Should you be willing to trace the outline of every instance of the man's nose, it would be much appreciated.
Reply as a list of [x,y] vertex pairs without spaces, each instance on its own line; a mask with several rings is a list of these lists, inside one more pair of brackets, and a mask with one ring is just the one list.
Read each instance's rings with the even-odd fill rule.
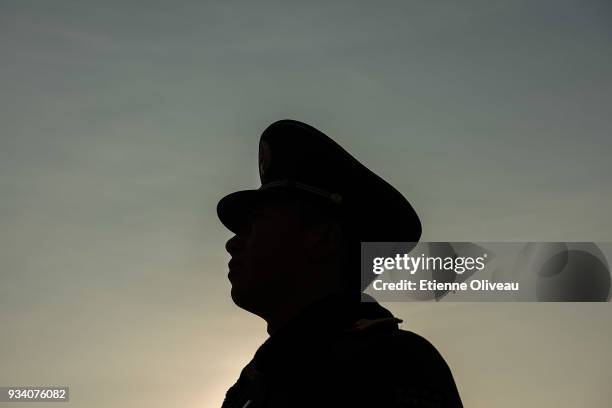
[[238,252],[243,248],[244,242],[239,236],[240,235],[235,235],[227,241],[225,245],[225,249],[230,255],[234,254]]

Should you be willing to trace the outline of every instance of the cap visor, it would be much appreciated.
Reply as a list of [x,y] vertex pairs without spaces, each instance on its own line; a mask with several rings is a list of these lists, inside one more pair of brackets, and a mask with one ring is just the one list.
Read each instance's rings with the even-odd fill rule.
[[217,213],[220,220],[226,228],[235,233],[241,230],[248,220],[249,214],[253,208],[261,198],[262,194],[262,190],[244,190],[242,191],[234,192],[222,198],[217,205]]

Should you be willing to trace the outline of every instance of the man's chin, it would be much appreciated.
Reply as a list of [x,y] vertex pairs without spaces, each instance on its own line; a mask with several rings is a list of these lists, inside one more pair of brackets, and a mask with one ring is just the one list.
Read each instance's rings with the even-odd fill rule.
[[231,297],[235,305],[242,309],[255,314],[261,316],[261,311],[263,307],[261,300],[262,298],[254,294],[253,291],[248,291],[240,290],[240,288],[232,285],[231,292]]
[[248,307],[248,305],[252,304],[253,302],[251,298],[253,294],[249,294],[247,291],[243,290],[235,285],[232,285],[231,290],[231,297],[234,303],[239,307],[244,309]]

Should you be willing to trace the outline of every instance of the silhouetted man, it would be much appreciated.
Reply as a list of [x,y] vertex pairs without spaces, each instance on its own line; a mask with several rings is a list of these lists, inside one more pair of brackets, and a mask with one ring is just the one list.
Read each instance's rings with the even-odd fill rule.
[[225,246],[231,256],[229,271],[232,298],[238,306],[263,318],[267,323],[270,336],[243,370],[237,382],[227,393],[223,408],[332,407],[375,407],[379,408],[420,407],[462,407],[449,367],[434,347],[422,337],[398,328],[399,319],[361,292],[371,282],[360,275],[360,242],[375,241],[417,242],[422,231],[418,217],[409,203],[399,192],[360,163],[326,135],[306,124],[290,120],[282,120],[269,126],[262,134],[259,149],[259,167],[262,186],[256,190],[239,191],[222,198],[217,207],[219,218],[235,235]]

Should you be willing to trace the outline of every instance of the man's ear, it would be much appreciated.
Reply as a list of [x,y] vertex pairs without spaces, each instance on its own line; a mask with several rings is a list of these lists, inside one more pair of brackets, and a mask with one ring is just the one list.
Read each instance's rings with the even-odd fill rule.
[[323,263],[330,262],[337,258],[342,250],[342,244],[343,236],[342,229],[337,222],[325,222],[314,225],[307,226],[304,236],[304,250],[308,253],[310,260],[316,263]]

